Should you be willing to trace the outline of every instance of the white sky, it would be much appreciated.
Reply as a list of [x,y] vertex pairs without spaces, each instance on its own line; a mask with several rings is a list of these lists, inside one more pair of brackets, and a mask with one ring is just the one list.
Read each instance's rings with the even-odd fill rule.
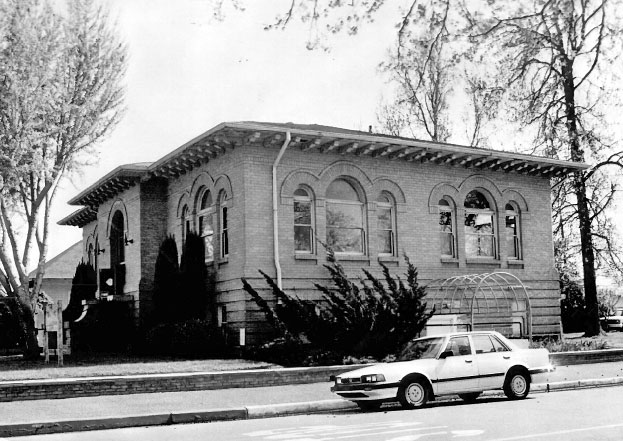
[[251,3],[245,12],[231,11],[223,22],[213,20],[208,0],[107,0],[130,51],[127,85],[126,114],[115,130],[100,146],[100,155],[95,165],[85,168],[82,176],[74,176],[59,189],[51,218],[52,227],[49,244],[48,259],[82,238],[80,228],[56,225],[57,221],[79,208],[67,205],[66,201],[120,164],[156,160],[199,134],[223,121],[255,120],[260,121],[313,123],[365,130],[376,121],[375,112],[383,90],[387,86],[377,73],[377,66],[393,41],[395,16],[381,17],[355,38],[343,37],[332,39],[332,52],[310,51],[305,48],[307,29],[300,24],[285,31],[264,31],[262,27],[272,21],[276,12],[287,8],[288,0],[266,0]]
[[230,11],[223,22],[213,21],[210,0],[102,0],[110,5],[112,16],[117,18],[122,38],[128,43],[130,55],[127,76],[126,115],[112,134],[100,145],[98,158],[78,176],[61,184],[52,213],[48,260],[82,238],[78,227],[59,226],[55,223],[80,207],[68,206],[66,201],[120,164],[154,161],[201,133],[223,121],[255,120],[260,121],[312,123],[367,130],[369,125],[376,125],[376,110],[384,92],[389,95],[389,86],[378,72],[378,63],[383,60],[396,35],[395,23],[399,17],[394,10],[383,8],[373,24],[363,26],[356,37],[341,36],[330,39],[331,52],[309,51],[305,46],[308,34],[307,28],[298,22],[284,31],[263,31],[264,25],[272,22],[276,13],[286,10],[290,0],[248,1],[246,12]]

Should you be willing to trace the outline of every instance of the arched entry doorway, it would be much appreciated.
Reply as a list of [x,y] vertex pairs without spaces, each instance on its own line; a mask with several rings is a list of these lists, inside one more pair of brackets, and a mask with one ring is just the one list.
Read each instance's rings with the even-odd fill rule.
[[510,273],[504,272],[464,275],[435,280],[427,285],[427,301],[435,305],[437,317],[445,315],[455,317],[459,321],[473,329],[485,328],[495,329],[508,336],[517,337],[527,337],[532,341],[532,317],[531,302],[526,287],[518,277]]
[[123,295],[123,290],[125,283],[125,225],[124,216],[122,212],[118,210],[114,214],[111,221],[110,232],[109,236],[110,242],[110,263],[113,274],[113,280],[114,286],[113,291],[114,295]]

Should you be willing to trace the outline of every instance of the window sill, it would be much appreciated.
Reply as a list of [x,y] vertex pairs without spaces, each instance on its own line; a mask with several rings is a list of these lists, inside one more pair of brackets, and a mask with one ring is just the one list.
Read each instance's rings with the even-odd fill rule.
[[295,260],[302,260],[317,261],[318,257],[318,256],[314,254],[310,254],[296,253],[294,256]]
[[469,264],[473,264],[492,265],[496,265],[500,266],[501,261],[494,258],[483,257],[477,258],[479,257],[469,257],[471,258],[466,258],[466,263]]
[[217,259],[216,262],[218,265],[222,265],[223,264],[228,263],[230,257],[226,256],[225,257]]
[[340,254],[335,253],[335,256],[337,261],[355,261],[370,262],[370,260],[369,256],[365,255]]
[[388,255],[379,255],[378,257],[378,261],[381,262],[399,262],[400,259],[396,256]]
[[524,268],[524,261],[522,260],[514,259],[510,259],[508,260],[507,261],[507,265],[509,268],[522,269]]
[[440,260],[441,260],[442,263],[458,263],[458,258],[454,257],[450,257],[448,256],[446,257],[442,256]]

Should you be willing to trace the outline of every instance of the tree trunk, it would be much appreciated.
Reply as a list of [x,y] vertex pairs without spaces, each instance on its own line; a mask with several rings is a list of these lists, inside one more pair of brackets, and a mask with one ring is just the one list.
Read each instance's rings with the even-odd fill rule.
[[592,240],[592,233],[590,221],[590,216],[586,199],[586,190],[584,178],[582,172],[577,172],[575,178],[575,189],[578,207],[578,213],[580,224],[580,232],[583,267],[585,303],[586,312],[585,335],[588,337],[600,334],[600,329],[598,307],[598,301],[596,285],[595,263],[594,250]]
[[25,338],[24,358],[33,360],[40,356],[40,350],[37,338],[37,330],[35,326],[34,313],[29,301],[24,301],[21,295],[17,297],[21,307],[22,323],[22,327]]
[[[592,336],[599,335],[600,331],[596,283],[595,262],[590,215],[586,194],[585,178],[583,172],[579,171],[574,174],[574,188],[576,196],[580,231],[586,313],[585,336]],[[564,79],[565,107],[567,129],[570,145],[571,160],[575,162],[584,162],[584,154],[579,141],[578,124],[575,106],[575,84],[573,74],[573,62],[567,58],[562,64],[562,72]]]

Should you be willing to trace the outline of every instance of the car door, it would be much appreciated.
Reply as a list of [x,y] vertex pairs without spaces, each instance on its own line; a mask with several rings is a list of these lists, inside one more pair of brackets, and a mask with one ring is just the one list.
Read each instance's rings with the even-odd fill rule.
[[475,362],[469,338],[466,335],[450,337],[443,352],[450,352],[453,354],[441,359],[440,357],[436,373],[437,394],[447,394],[478,390],[478,368]]
[[504,376],[512,361],[512,353],[503,343],[494,336],[487,334],[475,334],[471,336],[475,353],[476,363],[478,367],[479,389],[484,390],[501,388],[503,386]]

